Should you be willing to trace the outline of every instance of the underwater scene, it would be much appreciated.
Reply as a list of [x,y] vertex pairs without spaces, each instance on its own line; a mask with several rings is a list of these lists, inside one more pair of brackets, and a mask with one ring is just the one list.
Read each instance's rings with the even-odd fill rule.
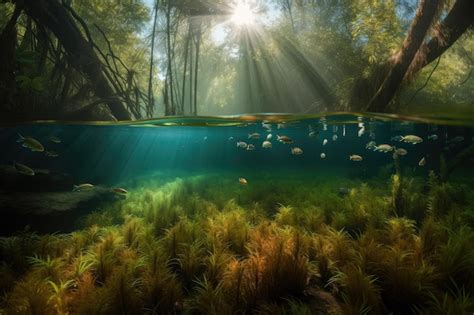
[[2,126],[0,130],[0,207],[2,214],[0,226],[0,314],[471,314],[474,310],[474,144],[472,123],[346,114],[323,116],[266,115],[211,118],[170,118],[121,123],[40,123]]

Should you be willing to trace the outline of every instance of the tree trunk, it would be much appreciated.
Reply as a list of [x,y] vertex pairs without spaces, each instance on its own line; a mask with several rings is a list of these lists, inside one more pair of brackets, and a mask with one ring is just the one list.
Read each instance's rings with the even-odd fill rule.
[[151,47],[150,64],[149,74],[148,91],[148,97],[149,107],[148,105],[149,110],[148,115],[149,117],[153,115],[154,104],[153,87],[153,77],[154,55],[154,51],[155,37],[157,20],[158,12],[158,0],[156,0],[155,3],[154,15],[154,19],[152,33]]
[[383,111],[388,105],[390,101],[394,96],[402,82],[410,66],[423,42],[426,37],[436,15],[440,4],[440,0],[421,0],[415,17],[412,23],[409,31],[404,41],[401,51],[395,56],[388,74],[374,96],[369,102],[367,109],[368,111],[377,112]]
[[16,23],[23,9],[20,5],[16,5],[15,9],[12,16],[0,35],[0,108],[3,108],[7,109],[7,106],[11,104],[13,93],[15,89],[15,53],[17,38],[17,34]]
[[92,46],[85,38],[64,6],[63,6],[56,0],[23,0],[26,13],[35,20],[35,22],[46,27],[51,30],[61,43],[69,55],[69,61],[71,65],[79,71],[83,72],[91,83],[94,91],[97,96],[103,99],[108,106],[115,117],[119,120],[127,120],[131,119],[131,115],[116,95],[105,76],[103,72],[103,66],[94,51]]
[[457,0],[447,15],[441,23],[440,28],[440,33],[432,38],[429,42],[424,44],[420,50],[423,55],[419,59],[422,61],[412,69],[412,73],[416,73],[421,69],[435,60],[457,41],[460,36],[468,30],[468,28],[472,26],[474,22],[474,0]]
[[195,65],[194,84],[194,106],[193,113],[196,117],[197,113],[197,95],[198,79],[199,59],[201,40],[201,31],[199,28],[199,33],[197,34],[196,45],[196,49],[195,54],[196,52],[195,61]]
[[168,1],[167,12],[166,11],[167,31],[167,44],[168,66],[169,91],[170,103],[170,111],[169,115],[175,115],[176,113],[176,109],[175,107],[173,91],[174,91],[173,86],[173,73],[172,69],[171,36],[171,1]]
[[190,115],[194,114],[193,113],[193,74],[194,70],[193,65],[193,43],[191,40],[190,45],[191,45],[190,50],[190,67],[189,74],[190,72],[189,79],[189,93]]
[[185,104],[186,81],[186,76],[188,61],[189,46],[191,33],[191,27],[189,24],[188,34],[186,40],[185,47],[183,76],[182,81],[181,110],[181,114],[184,114],[185,110],[184,104]]

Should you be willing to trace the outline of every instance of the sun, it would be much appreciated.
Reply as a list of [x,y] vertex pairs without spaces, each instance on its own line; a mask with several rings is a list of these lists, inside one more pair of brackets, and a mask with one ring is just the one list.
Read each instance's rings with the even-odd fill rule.
[[248,2],[244,1],[239,1],[233,6],[232,10],[231,21],[237,26],[246,26],[254,24],[256,20],[257,15],[254,9]]

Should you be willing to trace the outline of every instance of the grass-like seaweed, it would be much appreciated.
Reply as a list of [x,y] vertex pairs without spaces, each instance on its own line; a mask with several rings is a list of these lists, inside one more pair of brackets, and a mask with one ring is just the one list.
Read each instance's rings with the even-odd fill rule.
[[[449,182],[439,180],[433,172],[429,174],[426,186],[423,179],[396,173],[384,188],[377,182],[341,179],[300,181],[295,177],[268,181],[268,177],[252,181],[248,187],[240,187],[233,179],[213,175],[174,179],[168,182],[147,179],[133,189],[127,199],[118,199],[110,206],[89,214],[81,221],[82,227],[71,233],[38,235],[26,230],[0,240],[0,287],[3,297],[0,301],[0,312],[8,314],[325,314],[457,314],[472,312],[474,307],[474,235],[472,214],[474,194],[465,183],[458,184],[452,175]],[[343,194],[339,193],[339,187],[344,187]]]

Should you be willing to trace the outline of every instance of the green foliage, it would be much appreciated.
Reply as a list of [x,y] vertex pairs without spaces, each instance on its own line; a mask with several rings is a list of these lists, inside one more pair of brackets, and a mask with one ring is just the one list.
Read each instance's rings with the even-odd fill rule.
[[380,294],[380,289],[376,284],[376,277],[367,275],[357,266],[351,264],[346,266],[343,270],[338,272],[330,281],[330,283],[337,284],[340,288],[341,292],[340,292],[343,302],[341,306],[345,314],[381,314],[382,302]]
[[[319,313],[368,314],[462,313],[472,311],[473,303],[471,293],[474,289],[474,235],[468,216],[461,210],[473,197],[468,185],[440,182],[432,173],[429,178],[429,192],[423,195],[421,181],[407,177],[403,178],[401,212],[395,217],[393,210],[393,182],[386,187],[374,187],[369,183],[343,184],[353,188],[347,196],[338,197],[332,188],[342,185],[339,181],[314,184],[320,188],[318,194],[313,194],[314,186],[299,186],[299,190],[288,188],[280,188],[282,204],[265,197],[265,184],[255,183],[258,193],[242,191],[240,202],[234,199],[235,190],[224,185],[227,180],[205,180],[201,178],[177,179],[172,182],[148,182],[130,193],[130,197],[105,209],[103,214],[105,222],[123,222],[119,225],[91,226],[67,235],[55,234],[41,236],[25,231],[1,241],[0,289],[6,294],[0,306],[7,314],[44,313],[60,314],[181,313],[216,314],[244,313],[307,314]],[[419,215],[418,211],[426,211],[429,204],[431,209],[427,215]],[[157,221],[160,212],[164,217]]]

